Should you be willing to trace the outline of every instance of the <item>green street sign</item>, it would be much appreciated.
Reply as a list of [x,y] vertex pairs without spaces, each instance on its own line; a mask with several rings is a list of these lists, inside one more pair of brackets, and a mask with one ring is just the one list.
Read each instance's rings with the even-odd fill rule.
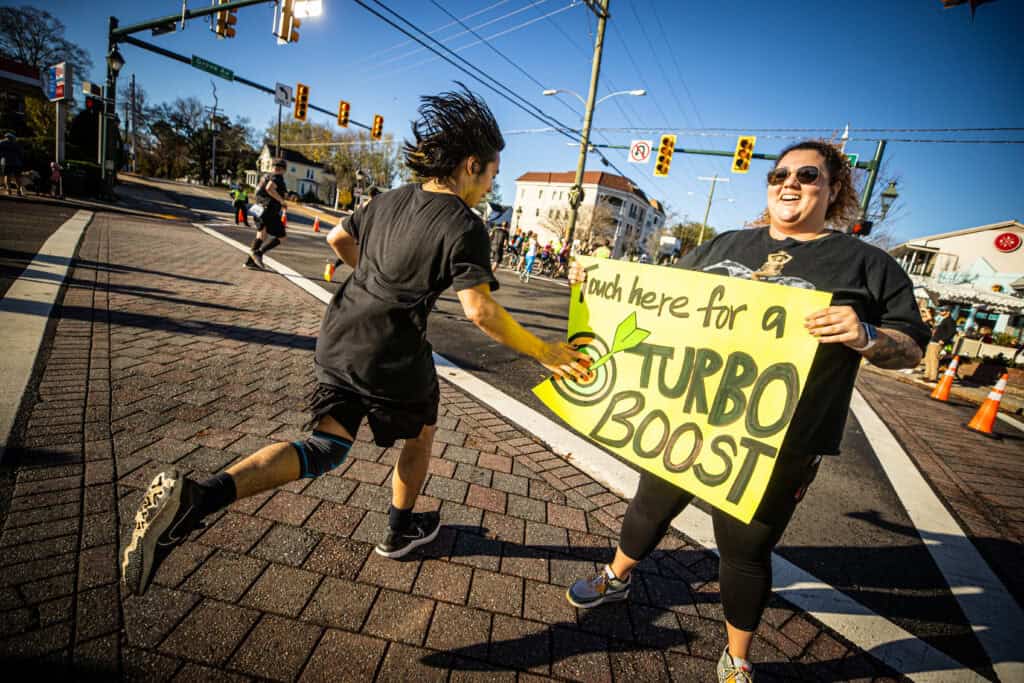
[[851,168],[855,168],[859,158],[859,154],[845,154],[850,164]]
[[234,81],[234,72],[231,70],[202,58],[196,55],[191,55],[191,66],[209,73],[229,81]]

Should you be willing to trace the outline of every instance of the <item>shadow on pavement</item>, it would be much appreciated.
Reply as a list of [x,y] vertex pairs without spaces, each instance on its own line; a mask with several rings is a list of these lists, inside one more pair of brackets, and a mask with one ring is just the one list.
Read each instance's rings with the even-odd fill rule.
[[23,259],[28,262],[35,260],[58,265],[69,265],[76,267],[119,273],[142,273],[206,284],[225,285],[232,285],[236,283],[226,281],[205,279],[185,275],[123,265],[107,263],[102,263],[86,259],[74,259],[41,254],[32,254],[25,252],[0,248],[0,258]]

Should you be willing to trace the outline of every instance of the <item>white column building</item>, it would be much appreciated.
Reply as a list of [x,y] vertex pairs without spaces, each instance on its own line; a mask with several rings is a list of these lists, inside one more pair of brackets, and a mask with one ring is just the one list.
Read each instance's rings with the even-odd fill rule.
[[[628,178],[600,171],[585,172],[583,181],[584,195],[576,228],[576,238],[585,244],[592,236],[608,235],[612,242],[614,257],[646,251],[650,234],[658,234],[666,222],[662,203],[649,197]],[[540,237],[541,244],[562,237],[570,210],[568,196],[575,174],[571,172],[528,172],[516,179],[516,193],[512,213],[512,230],[535,231]],[[590,224],[595,215],[600,216],[604,212],[611,224],[604,230]]]

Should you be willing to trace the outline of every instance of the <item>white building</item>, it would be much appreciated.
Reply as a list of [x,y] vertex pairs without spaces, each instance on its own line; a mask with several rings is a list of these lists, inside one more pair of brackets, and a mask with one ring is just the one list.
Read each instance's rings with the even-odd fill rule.
[[1020,338],[1024,333],[1024,225],[1014,219],[1003,222],[917,238],[896,247],[889,252],[910,275],[916,287],[927,291],[931,300],[953,307],[953,319],[966,318],[966,327],[990,327],[994,333],[1007,332]]
[[[591,236],[590,220],[601,207],[607,208],[614,223],[609,230],[613,239],[613,255],[617,257],[646,250],[650,234],[659,232],[666,222],[662,203],[647,197],[643,191],[627,178],[597,170],[584,173],[583,184],[584,196],[576,229],[577,239],[586,242]],[[569,172],[528,172],[516,179],[516,194],[512,212],[512,229],[537,232],[542,243],[560,237],[570,210],[568,195],[576,174]]]
[[[287,164],[284,176],[289,193],[295,192],[300,198],[311,192],[316,195],[322,203],[333,204],[336,191],[336,177],[331,173],[327,172],[322,164],[312,161],[299,152],[282,147],[282,155]],[[272,172],[275,158],[268,145],[264,145],[257,160],[257,169],[245,171],[245,183],[251,186],[255,186],[263,174]]]

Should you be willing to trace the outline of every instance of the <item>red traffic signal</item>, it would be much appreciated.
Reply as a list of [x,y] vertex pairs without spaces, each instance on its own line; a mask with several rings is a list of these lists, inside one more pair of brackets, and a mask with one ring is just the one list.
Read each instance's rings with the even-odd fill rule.
[[869,235],[873,226],[873,221],[866,220],[862,220],[854,223],[851,227],[850,234],[860,237],[865,237]]

